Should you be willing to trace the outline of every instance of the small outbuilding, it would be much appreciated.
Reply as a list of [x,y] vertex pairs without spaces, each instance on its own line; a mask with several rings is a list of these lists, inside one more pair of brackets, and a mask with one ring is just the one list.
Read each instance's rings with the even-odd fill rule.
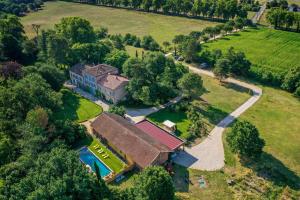
[[162,125],[163,125],[163,128],[167,131],[171,133],[174,133],[176,130],[176,124],[169,120],[165,120]]

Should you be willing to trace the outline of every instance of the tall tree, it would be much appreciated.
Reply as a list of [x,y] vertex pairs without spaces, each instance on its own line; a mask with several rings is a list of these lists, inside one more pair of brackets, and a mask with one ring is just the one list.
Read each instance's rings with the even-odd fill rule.
[[227,134],[226,141],[228,142],[229,146],[234,153],[238,153],[241,157],[252,158],[256,158],[260,157],[263,148],[265,144],[264,140],[259,137],[259,133],[256,127],[250,123],[246,121],[241,121],[243,122],[236,122],[233,127],[231,131]]
[[112,53],[107,54],[104,60],[105,60],[105,64],[106,63],[115,67],[116,67],[120,70],[122,70],[122,67],[123,65],[129,57],[129,56],[126,51],[120,50],[115,50],[111,52]]
[[222,59],[218,59],[214,68],[213,67],[213,72],[216,77],[221,81],[227,78],[229,74],[230,62],[228,59],[226,59],[220,58]]
[[200,76],[196,74],[192,73],[187,73],[183,75],[181,79],[178,80],[178,86],[182,91],[184,96],[191,97],[193,98],[198,97],[202,94],[203,90],[203,82]]
[[150,167],[145,169],[135,178],[134,183],[135,195],[137,199],[154,200],[160,199],[161,200],[172,200],[175,198],[174,193],[175,189],[174,188],[172,179],[168,173],[161,167],[155,166],[157,167]]
[[96,36],[94,30],[89,21],[79,17],[69,17],[65,18],[62,18],[60,22],[60,23],[55,25],[55,29],[57,33],[68,39],[71,44],[80,43],[86,43],[95,42]]

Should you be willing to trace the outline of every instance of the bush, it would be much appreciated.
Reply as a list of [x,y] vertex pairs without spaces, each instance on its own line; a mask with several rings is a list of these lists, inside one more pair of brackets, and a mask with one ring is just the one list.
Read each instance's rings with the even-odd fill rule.
[[300,65],[299,67],[295,67],[289,70],[284,77],[283,82],[281,86],[284,89],[290,92],[295,92],[296,89],[299,88],[300,84]]
[[154,51],[159,51],[160,49],[160,47],[158,43],[154,40],[152,36],[148,35],[149,36],[144,36],[141,43],[141,47],[142,47],[147,50]]
[[125,107],[123,106],[117,106],[115,105],[109,108],[109,112],[112,113],[122,116],[124,116],[126,112],[125,109]]

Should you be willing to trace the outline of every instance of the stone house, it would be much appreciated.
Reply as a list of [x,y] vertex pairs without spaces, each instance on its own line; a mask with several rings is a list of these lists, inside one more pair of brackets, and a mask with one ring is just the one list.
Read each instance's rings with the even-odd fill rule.
[[144,121],[139,124],[135,125],[118,115],[104,112],[93,121],[91,125],[94,135],[101,139],[101,141],[105,143],[120,156],[127,161],[128,165],[132,166],[133,165],[140,169],[144,169],[146,167],[156,165],[162,165],[167,162],[173,152],[177,151],[181,147],[183,146],[184,142],[178,138],[174,137],[148,121]]
[[121,100],[126,96],[126,90],[125,88],[129,81],[128,79],[119,75],[118,69],[109,65],[104,64],[94,65],[89,65],[78,63],[72,67],[69,71],[70,77],[72,83],[77,86],[85,89],[95,95],[100,96],[113,103],[116,103]]

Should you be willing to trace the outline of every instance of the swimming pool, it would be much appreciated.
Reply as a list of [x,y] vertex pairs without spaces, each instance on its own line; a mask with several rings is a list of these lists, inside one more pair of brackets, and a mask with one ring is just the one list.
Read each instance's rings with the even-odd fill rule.
[[106,165],[102,163],[102,161],[93,154],[87,147],[83,147],[79,152],[80,160],[85,163],[85,164],[90,166],[95,173],[95,168],[94,164],[95,162],[98,166],[100,170],[101,177],[104,177],[108,175],[111,171]]

